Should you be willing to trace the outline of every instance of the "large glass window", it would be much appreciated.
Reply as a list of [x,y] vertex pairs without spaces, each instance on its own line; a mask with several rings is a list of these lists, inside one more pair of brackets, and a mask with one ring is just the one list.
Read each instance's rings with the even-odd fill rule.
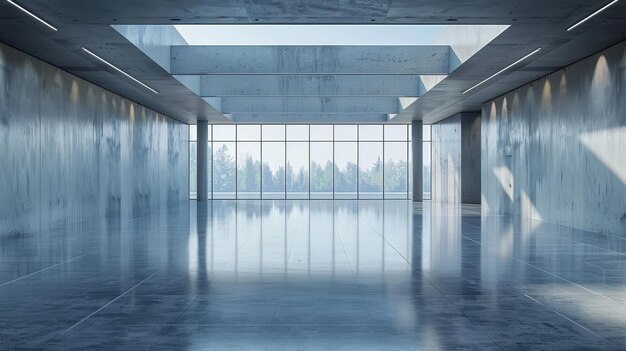
[[408,144],[405,142],[385,142],[384,149],[385,156],[384,163],[384,190],[386,199],[407,199],[408,183]]
[[309,125],[287,125],[286,128],[287,136],[287,140],[290,141],[309,141],[310,137],[309,136]]
[[213,180],[212,184],[213,192],[213,198],[218,199],[232,199],[236,198],[236,142],[214,141],[213,144],[214,148],[213,157]]
[[[309,150],[309,143],[300,141],[294,142],[288,141],[286,144],[286,153],[287,159],[286,172],[287,198],[294,199],[309,199],[309,164],[308,160]],[[307,139],[308,137],[308,130],[307,132]]]
[[336,199],[356,199],[358,194],[357,179],[358,168],[357,165],[357,142],[336,142],[334,149],[334,159],[335,163],[334,178],[334,190]]
[[334,125],[334,133],[335,141],[358,141],[358,136],[357,125]]
[[224,141],[232,141],[236,140],[236,130],[235,125],[213,125],[213,140]]
[[[411,166],[410,127],[406,125],[332,125],[328,124],[298,125],[221,124],[209,126],[208,164],[209,188],[209,198],[220,199],[309,199],[410,199],[412,170]],[[195,126],[190,126],[189,137],[189,186],[190,198],[197,199],[197,138]],[[430,171],[431,151],[430,125],[423,125],[423,159],[424,199],[430,199]]]
[[364,199],[383,199],[383,142],[361,142],[359,145],[359,198]]
[[310,125],[310,141],[333,141],[333,125]]
[[261,130],[260,125],[237,125],[237,141],[259,141],[261,138]]
[[383,125],[359,125],[359,141],[383,141]]
[[407,142],[408,140],[408,126],[404,125],[384,125],[384,138],[385,142],[384,147],[384,197],[387,199],[408,199],[408,185],[409,159],[408,150],[410,146]]
[[260,187],[261,179],[260,142],[239,142],[237,146],[237,198],[242,199],[259,199],[261,195]]
[[[266,142],[264,141],[262,145],[262,163],[261,178],[263,195],[261,196],[265,199],[283,199],[285,196],[285,142]],[[265,133],[263,138],[265,139]]]
[[262,125],[262,137],[263,141],[285,141],[285,125]]
[[310,155],[310,197],[313,199],[333,199],[333,142],[311,142],[310,145],[311,150]]

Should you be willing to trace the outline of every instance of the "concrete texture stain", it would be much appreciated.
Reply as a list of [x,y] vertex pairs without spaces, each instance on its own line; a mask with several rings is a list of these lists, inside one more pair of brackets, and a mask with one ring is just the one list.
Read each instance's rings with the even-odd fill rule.
[[[626,96],[626,41],[595,55],[483,105],[482,134],[482,187],[483,209],[495,212],[533,218],[592,231],[609,233],[626,236],[626,158],[623,153],[626,148]],[[509,199],[506,189],[496,186],[498,179],[510,174],[514,181],[513,198]]]
[[22,235],[55,226],[95,219],[103,219],[151,210],[187,199],[188,183],[187,126],[107,91],[7,46],[0,44],[0,140],[0,235]]

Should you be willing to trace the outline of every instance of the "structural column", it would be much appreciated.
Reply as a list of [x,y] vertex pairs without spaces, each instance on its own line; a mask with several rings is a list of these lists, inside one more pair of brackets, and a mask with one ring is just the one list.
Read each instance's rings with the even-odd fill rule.
[[208,195],[208,121],[198,121],[197,126],[197,200],[200,202],[206,202]]
[[412,121],[411,129],[412,143],[411,141],[412,155],[412,187],[413,191],[412,196],[413,201],[420,202],[423,200],[423,127],[423,123],[420,119],[419,121]]
[[481,115],[479,111],[471,113],[459,113],[432,125],[432,202],[457,203],[466,203],[481,204]]

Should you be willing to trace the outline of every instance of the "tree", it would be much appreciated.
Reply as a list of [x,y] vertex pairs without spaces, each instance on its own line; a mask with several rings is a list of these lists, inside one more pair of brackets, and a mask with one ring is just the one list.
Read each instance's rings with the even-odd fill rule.
[[219,192],[235,192],[235,159],[230,154],[227,145],[221,145],[215,152],[213,168],[213,172],[215,180],[214,185],[214,191]]
[[238,191],[255,192],[260,192],[260,163],[258,160],[254,160],[251,155],[247,155],[241,166],[239,166],[238,175]]

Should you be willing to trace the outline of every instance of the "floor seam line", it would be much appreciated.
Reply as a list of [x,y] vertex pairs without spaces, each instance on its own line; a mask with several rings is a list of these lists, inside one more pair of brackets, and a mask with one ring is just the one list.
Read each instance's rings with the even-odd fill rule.
[[0,288],[9,284],[20,281],[21,280],[32,276],[37,274],[51,269],[81,258],[83,257],[98,252],[96,251],[93,251],[74,257],[66,261],[57,263],[53,265],[34,272],[28,274],[17,278],[7,282],[0,284]]
[[96,310],[73,325],[51,339],[48,341],[51,341],[68,332],[88,319],[107,307],[136,288],[143,283],[149,279],[165,269],[169,265],[165,265],[132,287],[106,304]]
[[599,335],[594,332],[586,327],[582,325],[570,318],[554,309],[548,305],[534,298],[527,294],[523,294],[524,296],[538,304],[544,307],[568,321],[581,328],[595,336],[603,340],[612,344],[610,341]]

